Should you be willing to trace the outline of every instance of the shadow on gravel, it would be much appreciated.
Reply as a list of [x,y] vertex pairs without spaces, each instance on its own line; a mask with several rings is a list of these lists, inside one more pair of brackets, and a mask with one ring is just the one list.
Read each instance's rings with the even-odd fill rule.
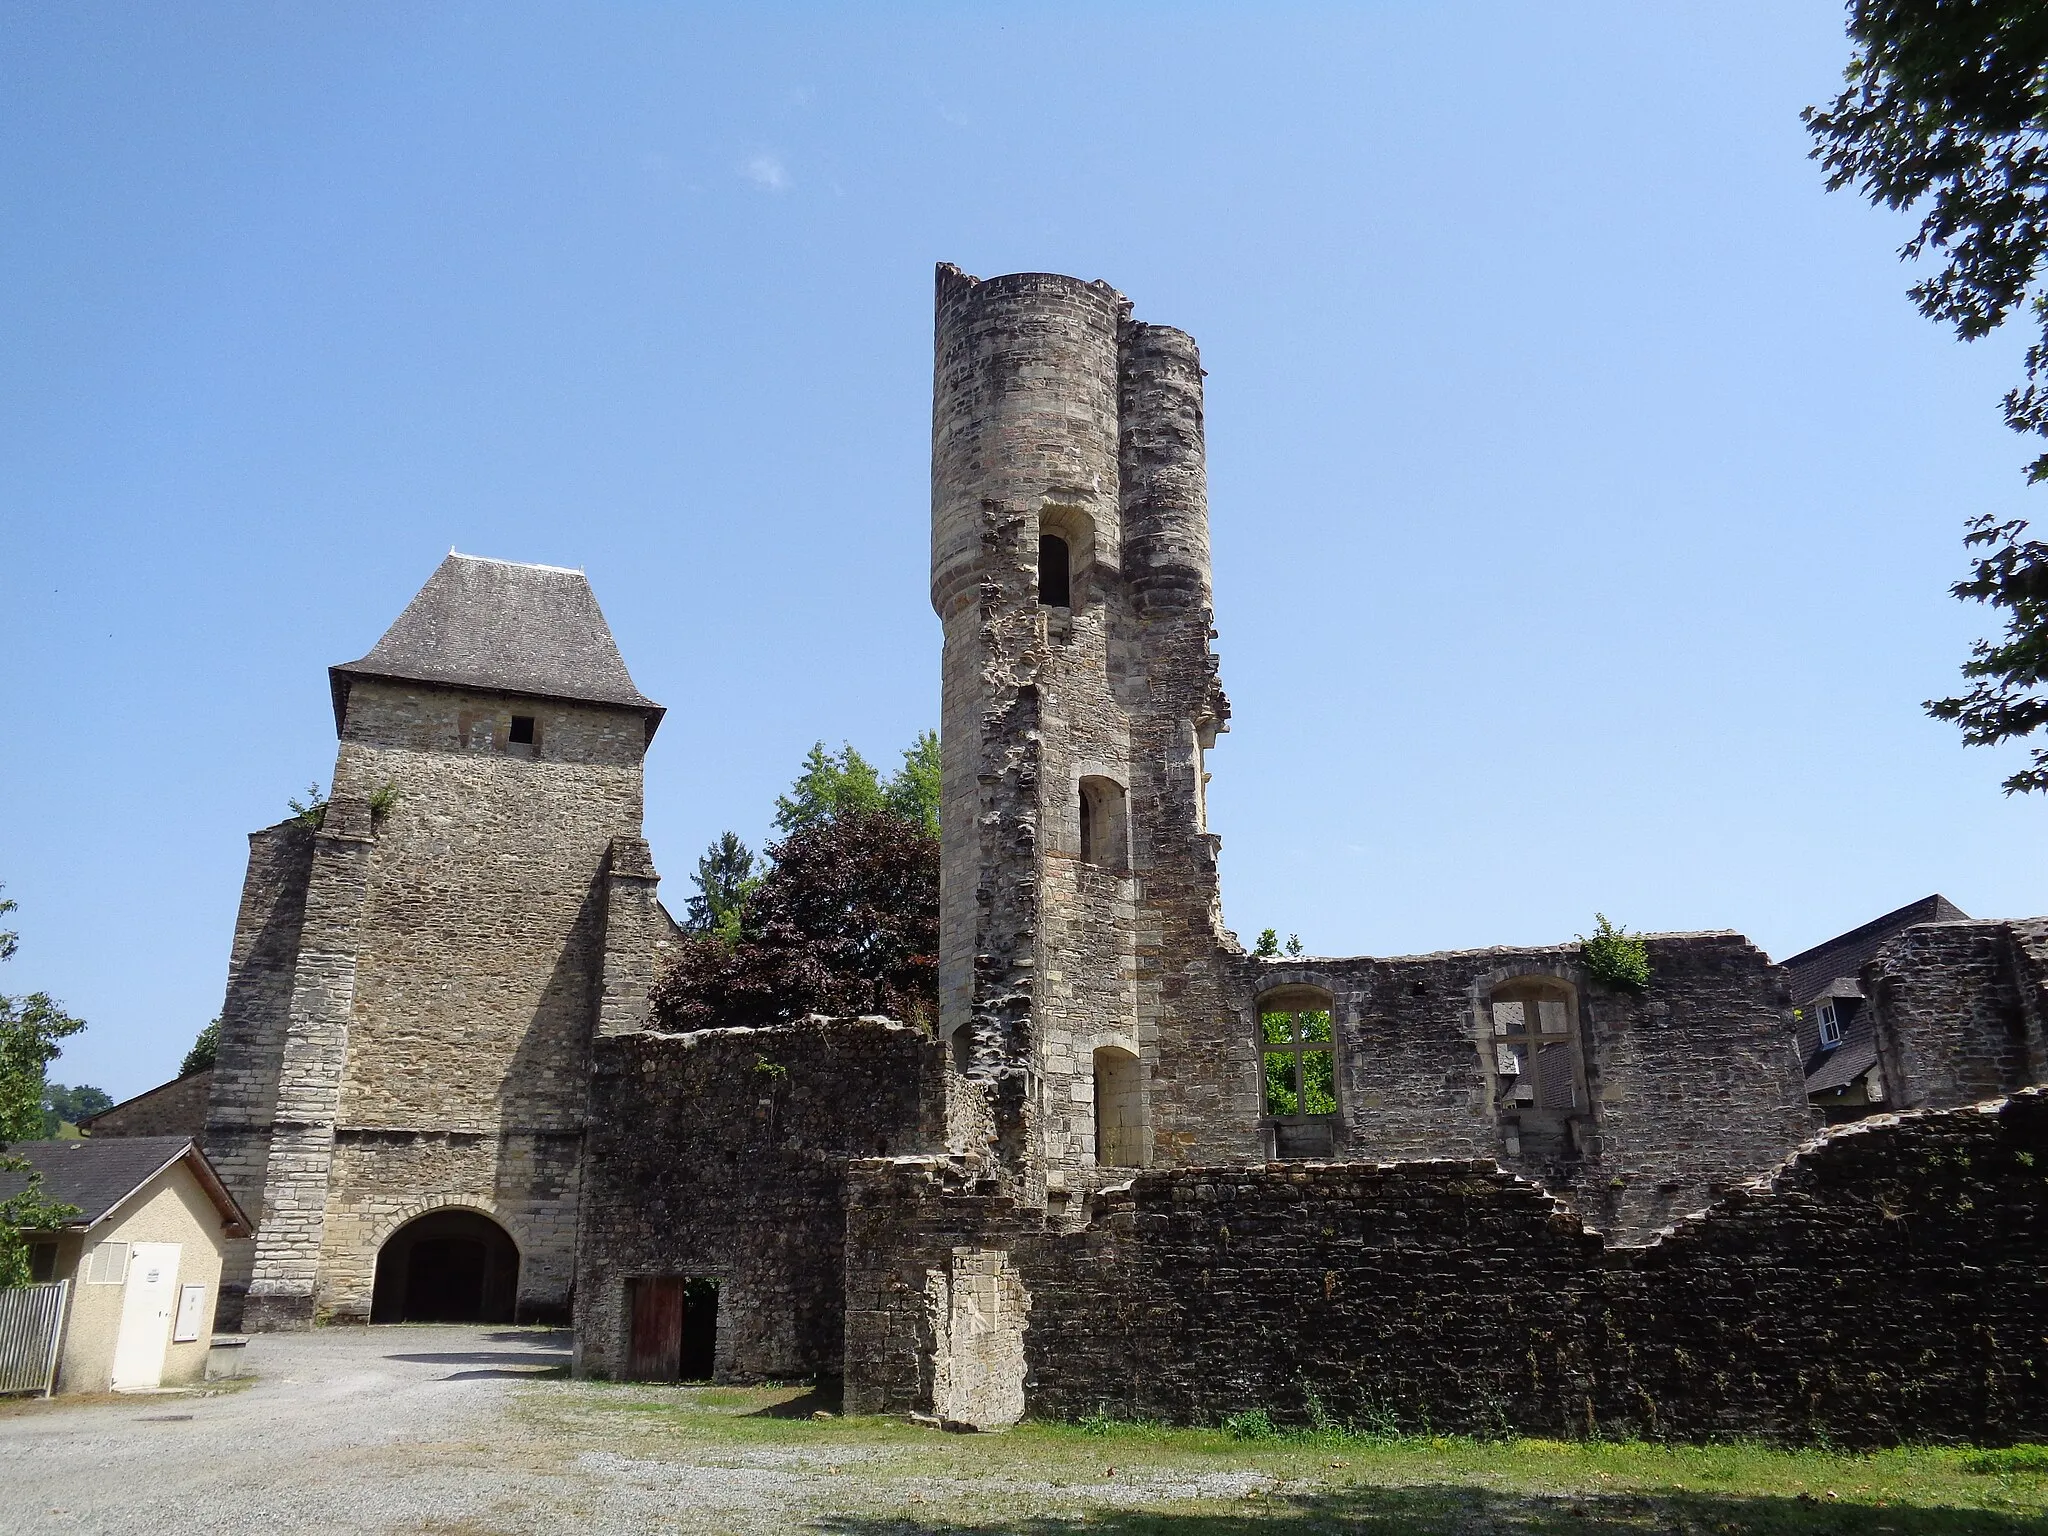
[[1244,1514],[1214,1515],[1105,1510],[1077,1519],[1038,1518],[983,1524],[898,1518],[825,1517],[810,1528],[834,1536],[965,1536],[1001,1532],[1005,1536],[1304,1536],[1335,1531],[1384,1533],[1388,1536],[1668,1536],[2041,1536],[2045,1523],[2035,1517],[1960,1509],[1831,1503],[1800,1497],[1669,1494],[1570,1496],[1513,1495],[1462,1487],[1358,1489],[1247,1500]]
[[744,1417],[788,1419],[806,1419],[821,1411],[837,1416],[843,1409],[843,1382],[837,1378],[824,1378],[810,1385],[793,1397],[758,1409]]
[[[505,1367],[567,1367],[567,1352],[519,1353],[504,1351],[476,1352],[451,1352],[394,1353],[385,1355],[386,1359],[410,1363],[435,1364],[472,1364]],[[508,1370],[505,1374],[521,1374]]]
[[558,1363],[549,1366],[518,1369],[485,1369],[454,1372],[437,1379],[444,1381],[456,1381],[486,1379],[510,1379],[533,1380],[567,1379],[569,1375],[568,1364]]

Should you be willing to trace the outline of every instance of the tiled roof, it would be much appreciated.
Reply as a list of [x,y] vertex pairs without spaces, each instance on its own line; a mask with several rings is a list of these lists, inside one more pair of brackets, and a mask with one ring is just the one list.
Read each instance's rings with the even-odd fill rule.
[[451,552],[372,650],[361,659],[329,668],[339,728],[352,679],[376,677],[625,707],[647,714],[649,737],[664,711],[635,686],[585,575],[581,571],[484,559]]
[[1788,971],[1793,1003],[1802,1008],[1825,992],[1831,982],[1841,978],[1855,979],[1885,940],[1908,927],[1927,922],[1963,920],[1968,916],[1939,894],[1928,896],[1779,962]]
[[[191,1159],[194,1173],[232,1229],[230,1236],[246,1235],[249,1223],[190,1137],[123,1137],[14,1143],[6,1148],[6,1156],[22,1158],[41,1178],[44,1199],[77,1207],[81,1213],[66,1225],[87,1228],[105,1217],[158,1172],[182,1157]],[[30,1174],[20,1171],[0,1172],[0,1200],[25,1189]]]

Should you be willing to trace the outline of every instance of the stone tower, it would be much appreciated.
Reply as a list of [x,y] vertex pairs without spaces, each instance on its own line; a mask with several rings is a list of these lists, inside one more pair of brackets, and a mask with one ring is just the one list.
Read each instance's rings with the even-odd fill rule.
[[1141,1165],[1237,1161],[1257,1153],[1251,1053],[1227,1013],[1222,972],[1237,947],[1220,926],[1215,839],[1204,826],[1204,756],[1229,717],[1214,660],[1200,362],[1184,332],[1132,321],[1128,300],[1103,283],[1029,272],[980,281],[944,265],[937,272],[932,505],[934,606],[943,623],[941,1023],[959,1069],[985,1089],[999,1158],[1028,1201],[1060,1205]]
[[582,572],[450,555],[368,656],[330,670],[339,745],[326,815],[317,829],[289,822],[253,835],[206,1133],[207,1148],[259,1226],[222,1286],[230,1316],[244,1286],[248,1327],[300,1326],[318,1315],[360,1318],[477,1311],[482,1320],[565,1316],[571,1288],[591,1035],[644,1025],[646,989],[672,926],[653,898],[656,880],[642,837],[643,756],[664,711],[636,689]]

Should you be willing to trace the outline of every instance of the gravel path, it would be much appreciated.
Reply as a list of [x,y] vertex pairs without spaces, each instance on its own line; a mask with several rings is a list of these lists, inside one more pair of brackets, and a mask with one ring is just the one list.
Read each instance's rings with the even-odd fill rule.
[[567,1333],[452,1326],[404,1326],[255,1336],[246,1350],[254,1383],[240,1390],[20,1404],[0,1411],[0,1473],[6,1530],[240,1536],[279,1533],[437,1533],[441,1536],[537,1536],[565,1530],[589,1536],[650,1532],[871,1532],[952,1530],[937,1507],[1073,1513],[1089,1507],[1240,1497],[1274,1484],[1270,1476],[1232,1471],[1167,1482],[1140,1474],[1081,1491],[992,1466],[947,1469],[916,1453],[922,1440],[891,1448],[831,1443],[802,1447],[678,1440],[631,1407],[634,1389],[596,1388],[558,1380],[570,1358]]
[[[244,1390],[201,1396],[164,1394],[27,1406],[0,1419],[0,1486],[7,1487],[10,1518],[31,1518],[34,1530],[122,1533],[238,1533],[549,1528],[548,1514],[574,1512],[587,1479],[567,1472],[574,1452],[549,1447],[505,1413],[519,1379],[559,1371],[568,1362],[568,1334],[527,1330],[410,1326],[257,1336],[246,1350],[256,1382]],[[650,1518],[617,1529],[661,1529],[659,1511]]]

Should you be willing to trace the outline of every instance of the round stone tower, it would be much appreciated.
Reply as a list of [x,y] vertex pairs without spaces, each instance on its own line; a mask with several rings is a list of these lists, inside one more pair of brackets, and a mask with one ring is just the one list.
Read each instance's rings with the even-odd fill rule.
[[[1173,966],[1212,967],[1220,931],[1214,912],[1214,849],[1201,824],[1201,753],[1228,712],[1214,683],[1199,356],[1183,332],[1132,323],[1129,302],[1105,284],[1038,272],[978,280],[944,265],[938,269],[932,472],[933,603],[944,624],[940,1024],[963,1080],[991,1110],[994,1143],[1025,1198],[1062,1205],[1135,1166],[1182,1156],[1156,1046],[1175,1031],[1160,1013],[1162,951],[1139,934],[1172,930],[1194,947]],[[1147,871],[1157,871],[1189,918],[1144,913]]]

